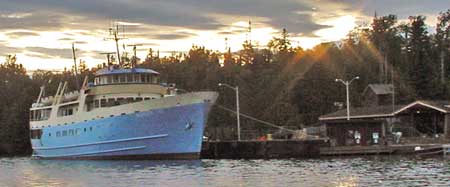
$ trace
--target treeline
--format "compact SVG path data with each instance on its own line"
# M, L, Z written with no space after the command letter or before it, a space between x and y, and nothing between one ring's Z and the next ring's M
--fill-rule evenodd
M407 22L401 24L395 15L375 17L369 27L358 27L351 31L346 38L339 42L322 43L312 49L306 50L291 45L288 32L284 28L282 33L270 41L265 49L254 48L251 41L244 42L242 50L235 52L229 51L222 53L194 45L187 54L174 54L168 57L161 57L151 49L145 59L140 60L138 67L151 68L161 73L161 79L168 83L176 83L177 87L187 91L216 90L221 93L216 105L234 109L235 105L235 95L233 90L216 86L220 83L226 83L233 86L239 86L241 111L243 113L282 126L296 128L317 125L318 116L337 110L335 102L345 102L345 89L343 85L334 81L337 78L348 80L360 75L360 79L352 83L350 91L352 106L361 106L361 93L369 83L394 83L396 90L396 103L403 103L416 99L432 99L439 100L450 99L449 87L450 71L450 10L439 14L437 20L436 30L430 33L429 28L425 23L426 16L410 16ZM28 145L28 109L38 93L40 85L46 84L50 88L47 93L53 94L59 81L69 80L75 90L73 71L69 70L57 74L45 71L36 71L30 78L22 66L15 63L15 59L11 55L0 67L0 93L2 97L0 101L0 152L14 146L19 150ZM235 115L215 106L208 122L208 134L214 138L217 133L214 128L230 129L231 135L220 138L234 138L235 123ZM243 118L241 124L243 131L262 130L270 128ZM88 75L92 78L96 68L89 69L82 63L79 68L81 74L78 78ZM130 58L124 55L122 60L129 63L140 59Z

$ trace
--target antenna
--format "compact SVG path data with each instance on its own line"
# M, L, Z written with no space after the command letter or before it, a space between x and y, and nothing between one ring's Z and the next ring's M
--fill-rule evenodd
M109 28L110 35L112 35L112 38L105 38L108 40L114 40L116 44L116 51L118 59L119 65L122 65L122 62L120 57L119 44L119 40L125 39L127 38L121 37L119 35L119 25L117 22L114 27ZM122 30L124 31L124 27L122 24L123 28Z
M108 66L111 65L111 58L112 54L116 53L114 52L105 52L103 53L99 53L101 54L105 54L107 58Z
M250 47L252 44L251 45L252 41L251 37L252 25L251 21L249 18L248 25L248 37Z
M229 38L225 37L225 53L227 51L229 47L228 46L228 39Z
M73 42L72 45L72 49L74 64L74 69L75 73L74 71L75 74L76 86L78 90L80 89L79 85L78 76L77 65L76 54L76 50Z
M129 46L133 47L133 51L134 57L133 55L132 62L131 61L132 64L133 69L136 65L137 63L137 46L141 46L144 44L134 44L130 45L126 45Z

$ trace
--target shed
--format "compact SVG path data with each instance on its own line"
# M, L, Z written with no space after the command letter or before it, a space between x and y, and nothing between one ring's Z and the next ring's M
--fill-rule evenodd
M362 94L363 102L364 106L377 106L388 105L392 103L392 96L394 88L392 84L369 84L365 89Z
M319 121L326 126L327 132L327 136L331 139L335 140L337 145L369 145L381 142L373 138L377 136L380 140L394 132L401 132L405 136L411 136L428 134L430 135L443 134L446 138L450 137L450 101L423 100L419 100L405 105L389 105L366 107L351 108L350 113L350 120L347 120L347 114L345 109L328 114L319 117ZM355 133L360 135L360 143L354 142L355 137Z

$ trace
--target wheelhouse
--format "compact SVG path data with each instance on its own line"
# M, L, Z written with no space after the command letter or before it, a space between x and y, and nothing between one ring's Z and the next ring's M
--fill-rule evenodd
M160 80L158 72L149 69L133 68L131 69L102 69L97 72L94 81L94 86L110 85L115 84L159 84Z

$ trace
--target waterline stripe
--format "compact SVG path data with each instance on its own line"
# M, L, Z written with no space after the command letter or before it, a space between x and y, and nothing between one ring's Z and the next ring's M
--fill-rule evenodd
M150 139L166 137L169 135L167 134L162 134L158 135L148 136L132 138L122 139L113 140L96 142L95 143L79 144L64 146L46 147L33 147L34 150L42 150L57 149L70 148L75 147L79 147L93 145L105 144L121 142L132 141L137 140Z
M80 156L96 154L107 153L115 152L126 151L130 150L143 149L147 147L145 146L138 146L136 147L131 147L116 149L112 149L108 150L100 151L87 152L78 154L66 154L54 155L48 156L50 155L34 155L32 156L44 158L57 157L69 157Z

